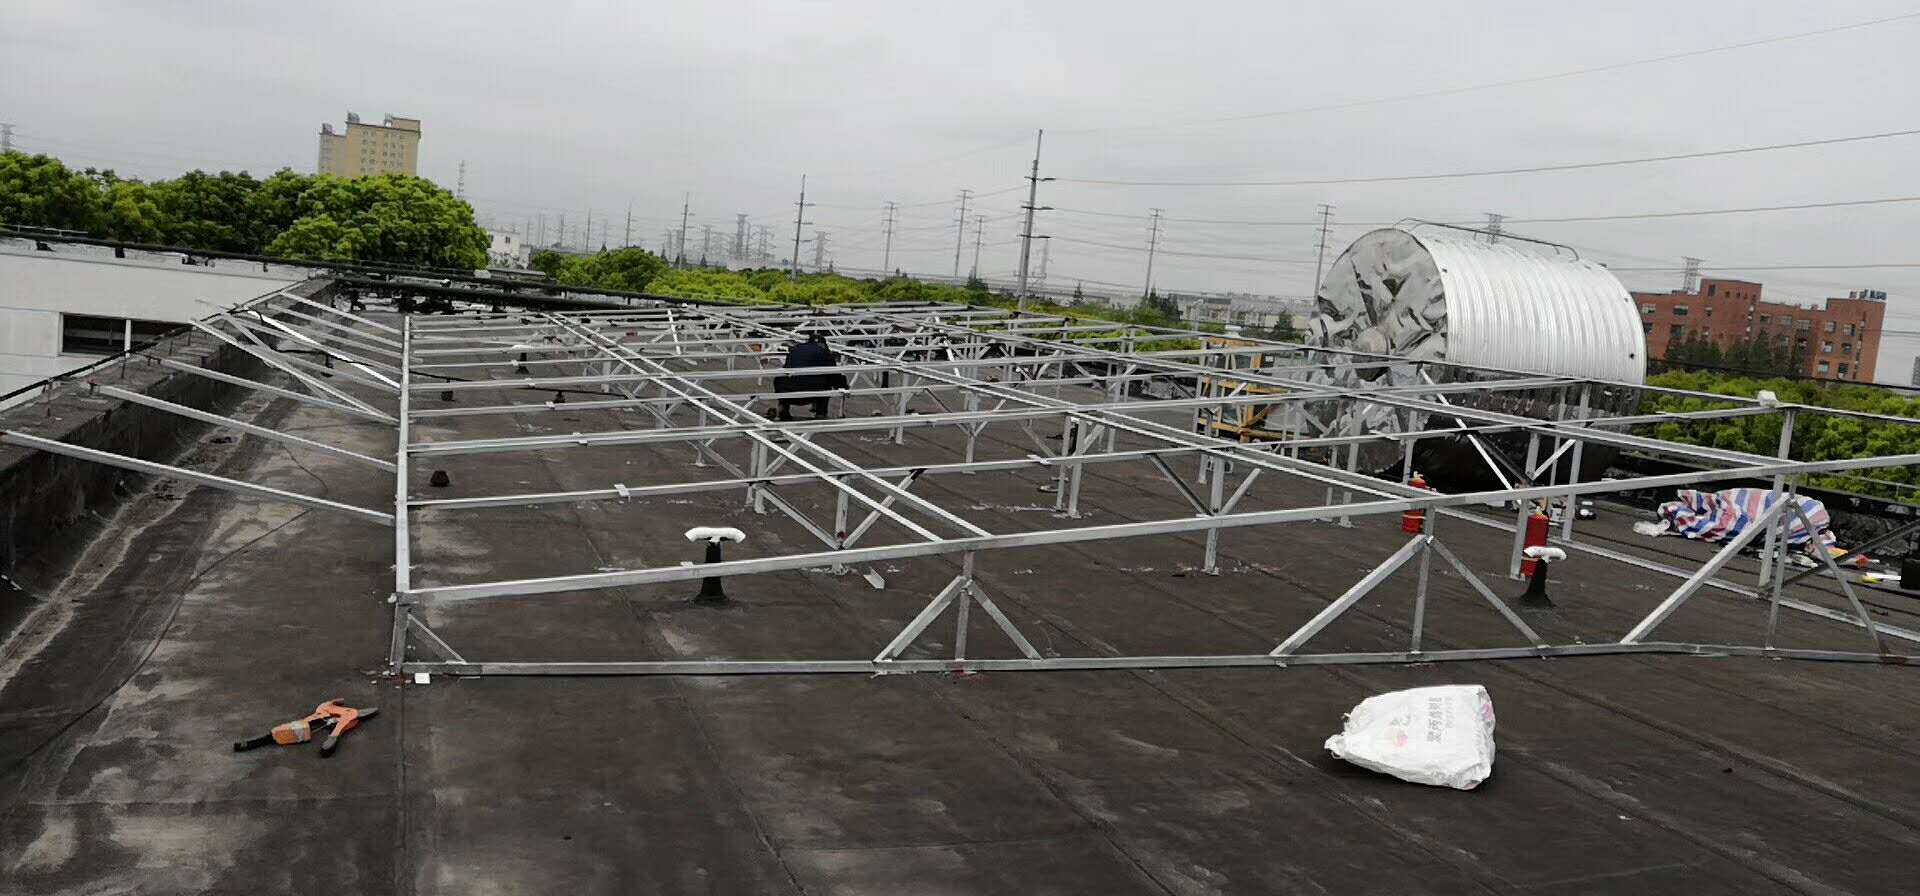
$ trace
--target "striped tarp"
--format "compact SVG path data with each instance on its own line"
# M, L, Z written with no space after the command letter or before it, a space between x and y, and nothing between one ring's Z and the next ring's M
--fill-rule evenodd
M1662 504L1658 510L1659 515L1669 523L1672 531L1688 538L1716 542L1737 536L1756 518L1780 498L1774 491L1756 488L1737 488L1711 492L1684 489L1677 493L1676 500ZM1822 544L1831 545L1836 539L1829 529L1830 517L1822 502L1802 496L1795 499L1816 531L1810 535L1802 521L1788 512L1788 543L1798 545L1807 543L1810 537L1817 537Z

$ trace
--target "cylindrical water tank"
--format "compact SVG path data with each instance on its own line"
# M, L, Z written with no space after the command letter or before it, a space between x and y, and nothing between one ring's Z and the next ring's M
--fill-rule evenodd
M1308 344L1408 359L1392 363L1329 353L1318 356L1317 381L1360 388L1507 377L1468 368L1563 375L1637 385L1646 377L1645 336L1636 306L1628 290L1605 267L1578 258L1571 250L1531 243L1492 243L1469 235L1386 227L1361 236L1338 257L1319 285ZM1330 431L1397 432L1430 429L1428 415L1378 403L1350 402L1320 408ZM1570 413L1579 396L1559 390L1453 397L1455 403L1544 417ZM1629 413L1638 396L1632 388L1599 388L1589 398L1590 414ZM1391 445L1377 445L1362 455L1368 465L1382 469L1398 459Z

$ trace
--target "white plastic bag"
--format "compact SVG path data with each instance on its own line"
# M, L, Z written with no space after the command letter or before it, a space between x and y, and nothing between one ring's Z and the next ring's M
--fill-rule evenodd
M1343 732L1327 739L1326 748L1340 759L1411 782L1467 790L1473 789L1490 775L1495 753L1494 739L1495 717L1490 697L1481 685L1451 685L1411 689L1376 695L1361 702L1346 716Z

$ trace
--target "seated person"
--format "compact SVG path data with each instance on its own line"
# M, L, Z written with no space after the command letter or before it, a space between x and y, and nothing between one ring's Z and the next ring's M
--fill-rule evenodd
M797 343L788 349L782 368L789 369L838 366L839 358L826 344L823 334L811 333L805 342ZM842 373L780 376L775 381L775 393L828 391L847 388L847 379ZM792 421L791 409L794 404L810 403L815 420L828 416L830 397L822 396L812 398L778 399L778 420Z

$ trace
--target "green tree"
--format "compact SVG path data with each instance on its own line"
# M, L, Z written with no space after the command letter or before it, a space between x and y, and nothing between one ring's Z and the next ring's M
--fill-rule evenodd
M300 218L266 247L269 254L325 260L473 269L485 266L488 237L474 222L472 207L424 178L394 174L348 180L329 176L314 176L296 203Z
M650 283L668 268L665 261L645 249L635 247L601 252L591 256L569 259L560 266L558 272L549 272L562 284L634 292L646 291Z
M168 221L165 213L154 198L152 189L146 184L133 180L116 180L107 186L99 219L92 231L111 239L140 243L154 243L163 241L168 230Z
M102 192L99 182L83 174L72 171L57 159L44 155L28 155L13 152L0 155L0 224L17 227L31 227L89 231L97 224L103 207Z
M153 199L169 222L161 240L167 244L225 252L256 253L263 249L262 235L251 219L252 199L260 184L247 173L221 172L217 175L195 170L168 181L159 181L152 185Z

